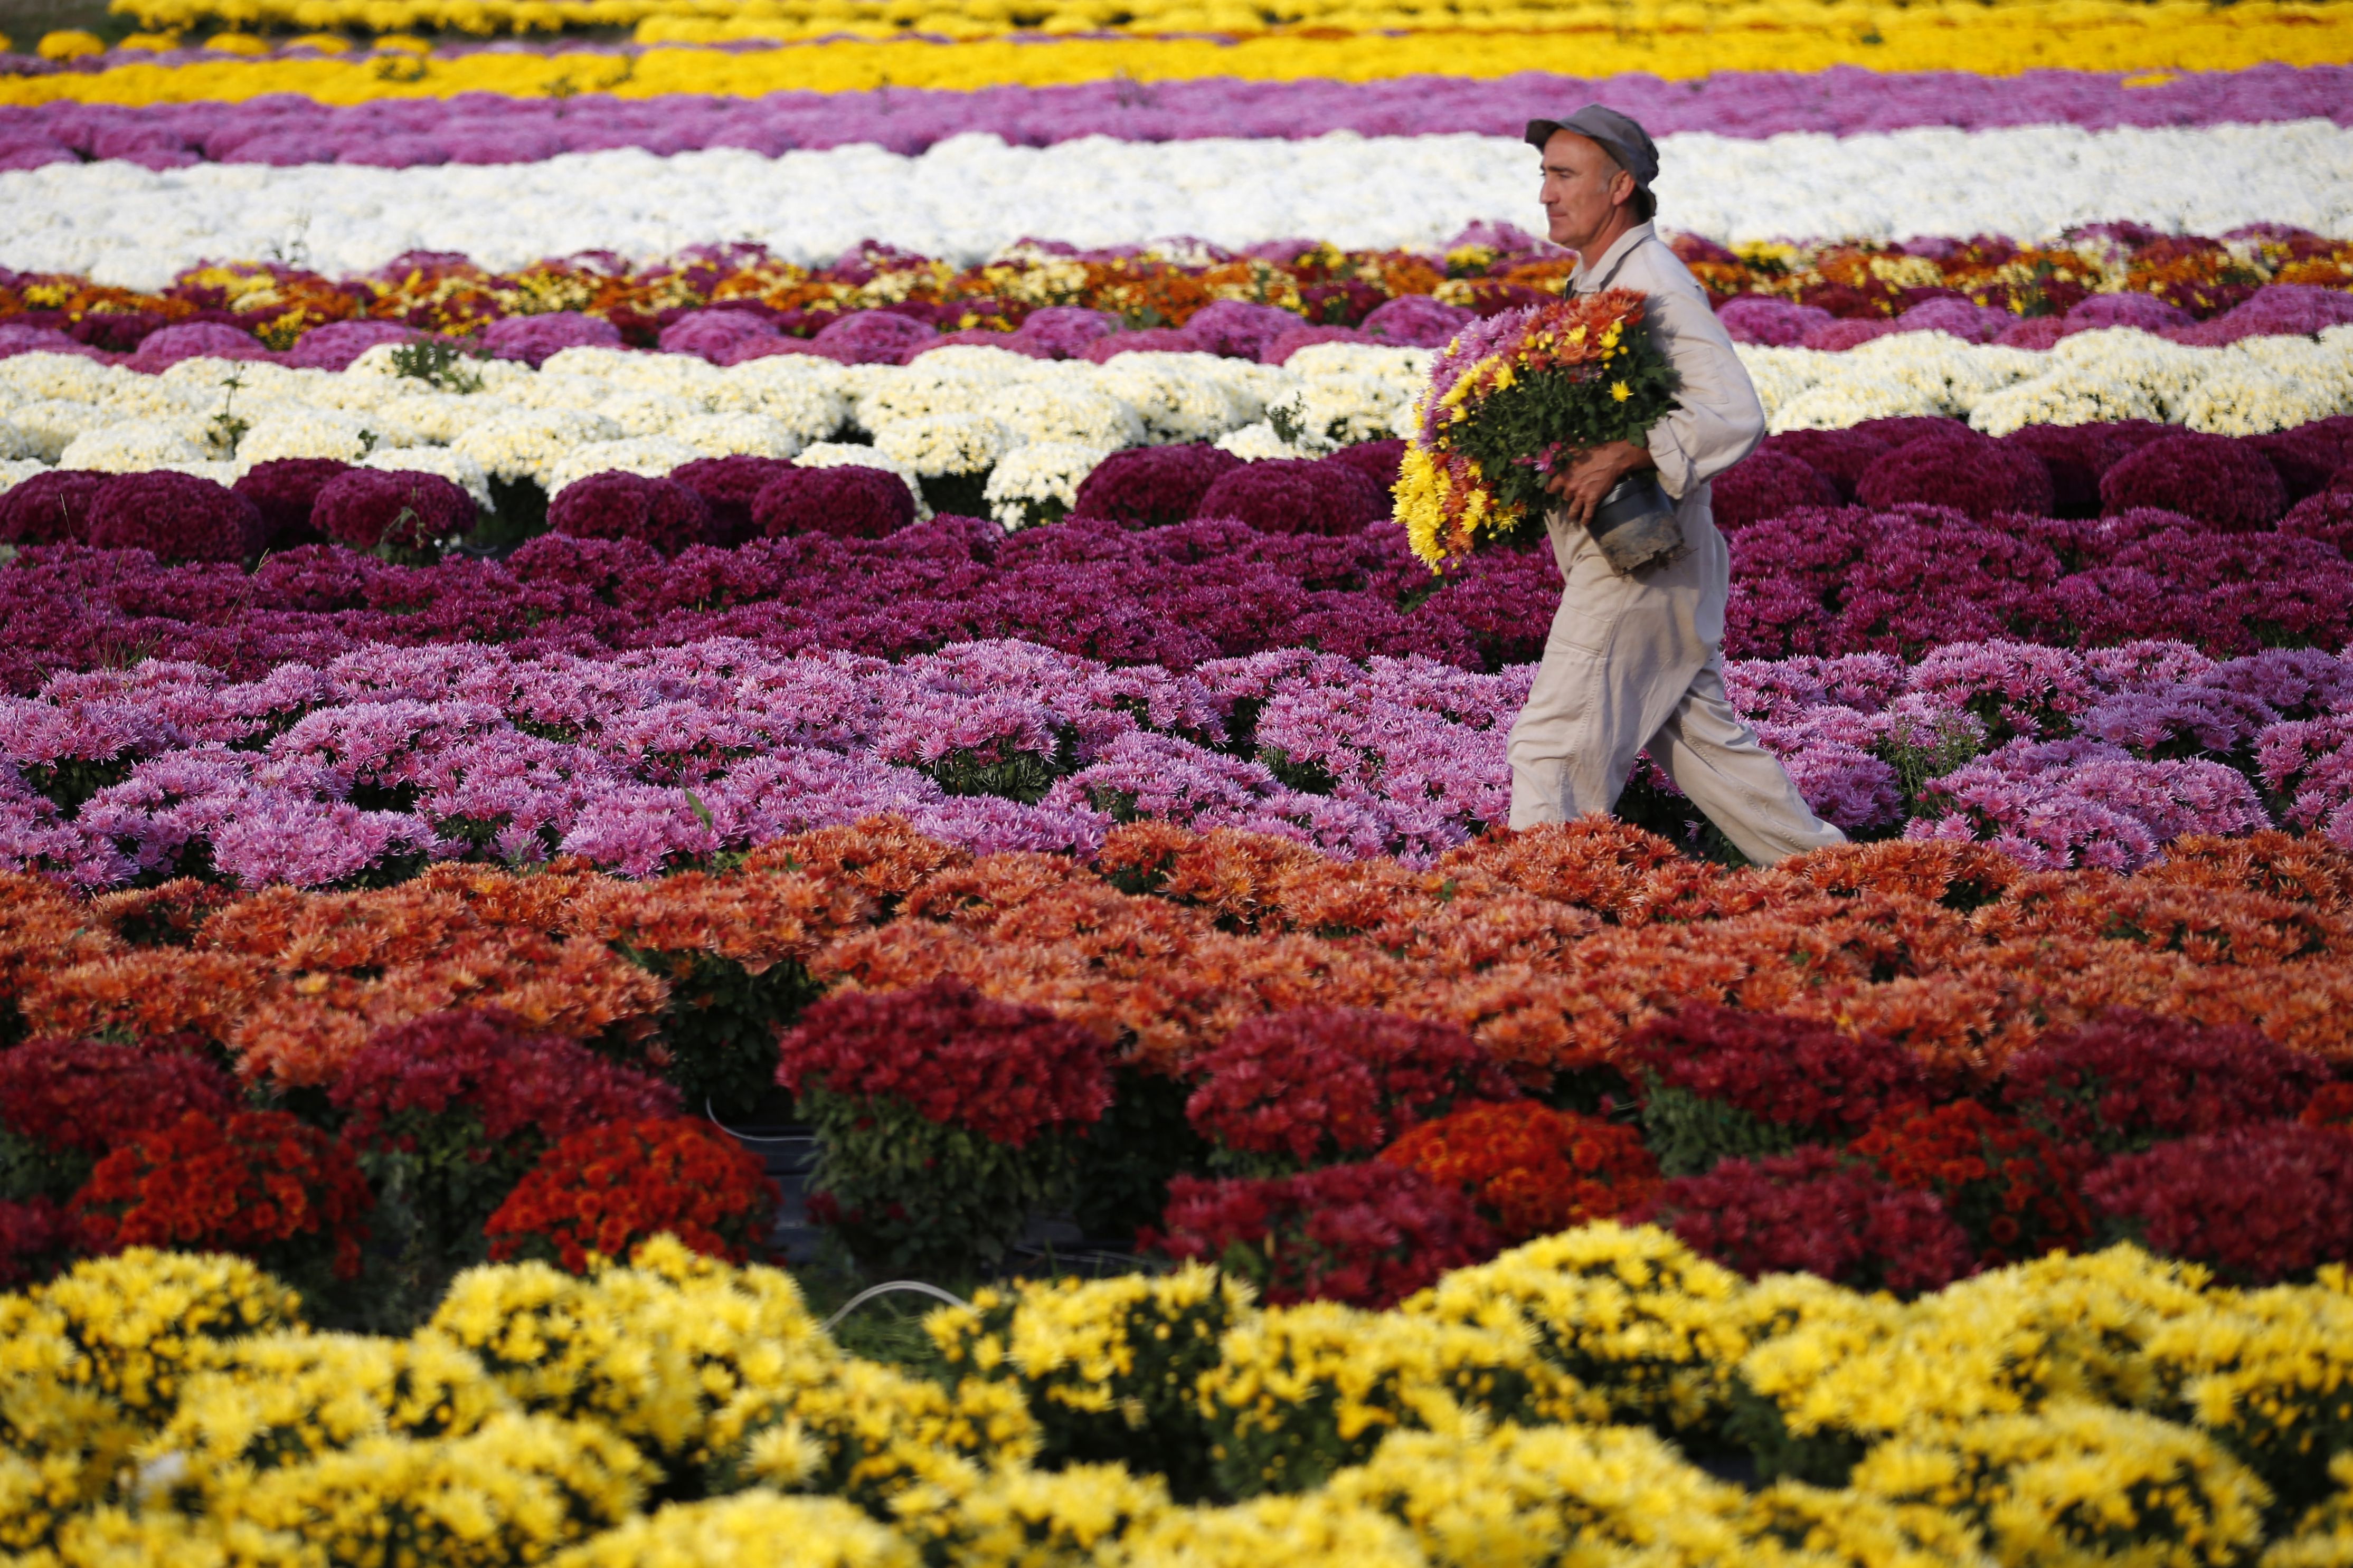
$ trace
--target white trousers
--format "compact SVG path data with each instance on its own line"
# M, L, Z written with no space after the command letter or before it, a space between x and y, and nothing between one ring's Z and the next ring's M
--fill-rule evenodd
M1780 764L1732 710L1722 682L1720 648L1728 586L1728 554L1702 485L1677 505L1688 550L1677 560L1625 576L1610 567L1583 526L1569 523L1556 508L1546 521L1566 588L1527 702L1512 727L1507 749L1513 777L1511 826L1520 829L1612 811L1637 755L1646 748L1679 787L1746 857L1761 865L1846 840L1841 831L1814 816Z

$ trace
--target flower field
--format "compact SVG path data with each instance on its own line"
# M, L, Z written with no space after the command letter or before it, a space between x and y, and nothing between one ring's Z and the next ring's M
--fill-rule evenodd
M2341 0L1398 4L930 0L117 0L0 52L0 1554L28 1568L780 1564L784 1568L2338 1568L2353 1558L2353 43ZM1711 487L1731 563L1721 668L1730 704L1847 846L1751 866L1646 754L1610 817L1513 832L1507 746L1562 593L1550 553L1497 547L1430 569L1398 521L1434 364L1467 328L1560 294L1575 258L1541 239L1524 123L1596 99L1658 137L1660 221L1758 392L1767 434Z

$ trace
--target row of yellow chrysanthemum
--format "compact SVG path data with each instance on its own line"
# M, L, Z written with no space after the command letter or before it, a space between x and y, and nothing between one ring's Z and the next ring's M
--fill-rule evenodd
M845 1354L813 1320L789 1275L701 1259L665 1238L585 1280L533 1264L461 1274L427 1326L403 1339L307 1332L292 1293L239 1259L138 1251L81 1264L45 1287L0 1300L0 1544L30 1564L654 1563L1128 1568L1493 1568L1533 1563L2054 1568L2126 1562L2167 1568L2316 1568L2353 1558L2353 1295L2336 1271L2312 1285L2238 1293L2127 1248L1999 1270L1906 1305L1796 1276L1745 1283L1652 1230L1599 1226L1550 1237L1452 1276L1388 1314L1317 1303L1263 1310L1211 1270L1021 1286L933 1314L928 1376ZM1767 1484L1752 1490L1715 1479L1685 1454L1730 1441L1756 1454Z
M1856 63L1891 71L1951 69L1997 76L2035 68L2140 71L2240 68L2269 61L2311 66L2353 61L2353 30L2336 24L2329 0L2253 0L2223 8L2191 0L2018 0L2000 5L1888 7L1772 0L1710 12L1669 5L1638 19L1600 7L1549 12L1411 14L1356 6L1276 31L1220 14L1172 9L1140 19L1132 37L978 37L995 24L943 7L900 28L887 20L701 14L713 0L599 0L582 7L529 0L292 0L259 13L244 0L136 0L150 27L111 52L94 33L57 31L37 44L45 57L89 61L78 71L0 79L0 102L235 100L288 90L334 102L483 90L528 97L595 89L633 97L683 92L753 95L777 90L1056 85L1120 78L1378 80L1422 73L1488 78L1536 69L1591 77L1637 70L1681 79L1727 70L1813 70ZM613 23L633 22L644 53L445 53L404 28L484 32L546 28L609 5ZM153 60L152 52L201 45L211 58ZM252 28L272 24L312 29L277 42ZM186 33L208 21L234 24L198 41ZM705 47L761 41L795 46L762 48ZM364 49L346 32L377 34Z

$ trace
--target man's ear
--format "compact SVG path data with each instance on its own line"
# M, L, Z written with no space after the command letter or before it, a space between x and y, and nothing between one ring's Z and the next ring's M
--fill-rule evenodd
M1613 175L1610 186L1610 195L1613 205L1621 206L1630 203L1638 187L1630 173L1621 168Z

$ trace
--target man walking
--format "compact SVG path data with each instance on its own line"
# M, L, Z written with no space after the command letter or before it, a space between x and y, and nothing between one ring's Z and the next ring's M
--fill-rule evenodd
M1637 754L1644 749L1748 859L1763 865L1845 839L1808 807L1781 766L1731 710L1722 682L1720 651L1728 587L1728 552L1712 520L1709 480L1753 450L1764 434L1764 413L1752 385L1698 283L1652 229L1657 148L1634 120L1591 104L1564 120L1530 121L1525 136L1543 154L1542 198L1552 240L1578 252L1571 292L1629 289L1648 296L1647 324L1680 377L1679 407L1650 430L1642 443L1615 442L1580 453L1546 487L1560 500L1545 519L1565 589L1528 700L1511 730L1512 827L1524 828L1612 810ZM1651 468L1674 505L1685 548L1676 558L1622 574L1610 566L1586 527L1595 508L1625 474Z

